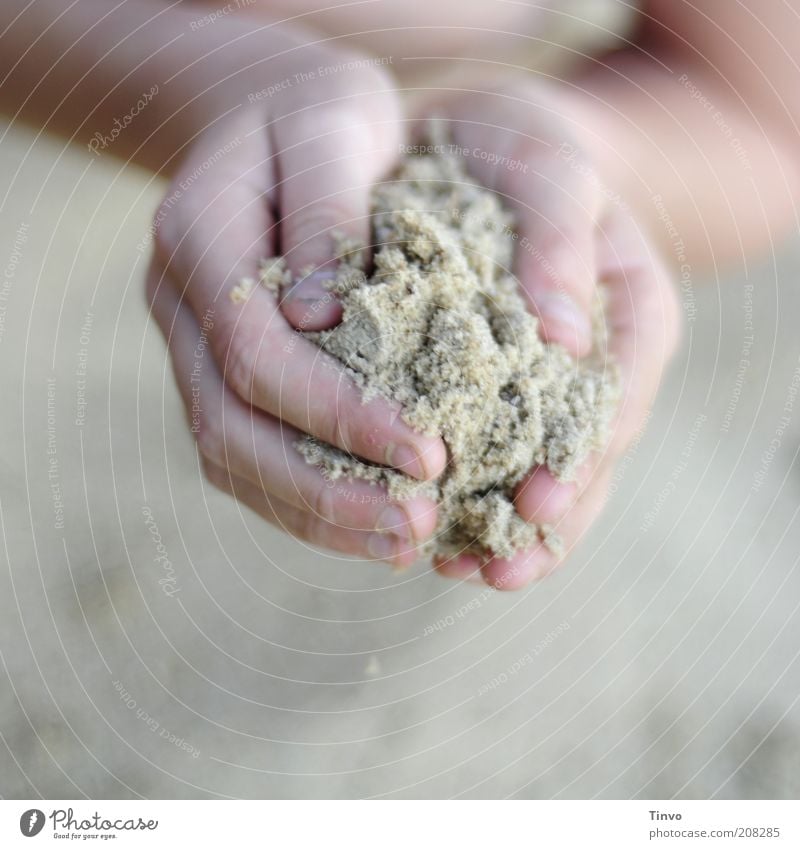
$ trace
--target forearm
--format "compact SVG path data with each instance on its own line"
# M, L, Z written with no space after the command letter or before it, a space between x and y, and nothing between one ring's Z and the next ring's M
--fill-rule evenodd
M304 42L304 34L236 17L198 26L206 11L187 4L167 4L158 0L113 3L108 0L78 0L65 4L63 0L3 0L0 11L0 107L7 115L85 142L104 139L114 153L157 169L167 167L194 134L246 100L250 80L280 78L292 49Z
M775 245L795 222L794 205L800 198L796 160L797 147L787 131L753 115L740 103L735 102L701 70L676 60L668 72L649 60L628 54L613 57L602 71L589 73L573 82L582 88L581 122L591 135L595 161L608 189L618 193L649 226L652 234L670 253L679 252L697 267L740 262L748 255Z

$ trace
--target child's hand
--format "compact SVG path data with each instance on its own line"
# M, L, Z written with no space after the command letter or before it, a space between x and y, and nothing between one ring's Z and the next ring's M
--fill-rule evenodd
M525 83L486 94L472 95L435 109L438 115L446 114L454 142L462 147L470 169L479 181L500 193L516 213L519 241L516 250L517 272L546 339L566 346L576 357L587 354L591 346L590 304L598 296L597 283L606 284L610 358L620 367L624 391L610 440L604 452L591 458L579 473L577 483L559 484L545 467L534 468L517 489L516 508L525 520L552 525L569 551L602 510L615 462L644 422L666 363L675 348L679 334L678 305L667 270L622 203L593 171L584 128L561 117L562 95ZM458 578L479 577L498 588L515 589L549 573L559 561L543 544L510 560L496 558L482 564L476 556L466 555L437 565L441 573Z
M281 311L278 297L257 285L246 303L233 303L230 292L243 277L257 278L258 259L282 253L295 273L308 266L330 266L334 256L331 229L368 241L369 186L390 167L402 140L398 104L388 77L373 67L336 71L320 78L316 69L353 59L328 54L295 71L314 72L316 79L297 77L283 89L254 101L245 94L231 104L232 113L199 136L176 174L157 216L156 252L146 284L154 315L168 341L175 373L209 481L239 498L262 516L300 538L342 552L405 564L413 560L413 547L405 539L421 540L433 531L436 521L435 504L424 498L392 504L381 489L362 482L328 481L299 455L293 446L303 431L375 462L394 466L419 479L435 478L444 468L447 453L441 440L418 435L398 417L398 409L378 399L362 406L361 395L339 365L293 328L316 329L336 323L339 309L333 300L317 301L326 294L320 283L307 282Z

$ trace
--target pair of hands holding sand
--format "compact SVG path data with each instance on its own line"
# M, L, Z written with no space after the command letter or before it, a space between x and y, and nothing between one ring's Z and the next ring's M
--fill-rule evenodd
M605 291L610 356L619 366L624 390L608 446L582 468L575 483L558 483L545 467L533 468L517 488L515 507L525 520L552 525L570 550L602 509L614 464L644 421L663 368L677 342L677 306L666 269L621 201L594 171L578 112L564 108L566 92L522 78L508 78L485 91L438 96L423 105L403 103L387 70L323 48L313 48L286 75L287 84L244 95L244 105L202 132L179 167L157 217L156 248L146 284L154 315L169 342L177 382L196 432L207 479L295 537L347 554L385 560L401 567L414 562L416 545L434 532L437 505L423 497L395 503L370 483L354 481L345 491L331 486L318 468L308 465L293 445L305 432L371 461L395 467L420 480L437 478L445 468L448 453L442 440L415 433L387 400L366 402L339 365L296 331L333 327L342 311L322 283L335 264L333 230L369 244L370 187L389 173L425 113L444 117L454 145L493 154L468 158L468 169L478 181L500 194L515 214L519 238L515 270L545 337L584 357L591 347L590 309L601 282ZM507 560L466 554L434 564L441 574L458 579L478 579L502 589L516 589L550 572L559 560L544 544ZM281 253L296 277L309 266L319 270L279 297L259 286L244 303L234 303L229 294L242 277L256 277L259 259ZM201 327L208 336L213 356L205 358L199 379L193 373ZM320 77L316 68L340 68Z

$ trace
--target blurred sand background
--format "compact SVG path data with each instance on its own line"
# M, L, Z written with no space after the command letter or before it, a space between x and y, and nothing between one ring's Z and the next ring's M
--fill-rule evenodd
M443 581L422 566L398 577L382 565L347 561L293 541L204 484L160 336L147 314L142 291L147 252L139 249L162 189L147 173L16 127L0 143L0 379L2 386L0 477L0 791L3 797L799 797L800 793L800 467L800 333L800 241L735 275L705 282L690 276L683 290L686 335L648 428L621 463L607 512L560 574L517 595ZM151 532L156 525L175 575L169 584Z

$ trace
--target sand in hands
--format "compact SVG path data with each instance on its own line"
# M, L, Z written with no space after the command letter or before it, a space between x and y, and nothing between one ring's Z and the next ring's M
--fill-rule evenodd
M467 176L461 157L439 152L407 157L390 180L373 189L373 268L366 274L361 246L341 243L339 271L329 286L343 304L343 320L334 329L303 334L339 360L363 392L366 401L379 396L402 403L404 420L423 433L442 436L448 448L448 467L436 482L418 482L400 472L361 459L308 436L295 446L308 461L322 468L329 480L360 478L384 487L398 501L421 493L439 502L436 534L419 550L425 555L451 556L462 551L506 557L543 541L556 550L560 543L551 528L525 523L514 510L514 488L532 467L544 463L559 480L568 481L592 451L603 447L619 393L616 371L606 360L601 310L596 321L593 354L577 363L561 346L542 343L537 322L510 270L513 251L527 249L514 232L512 219L496 195ZM264 262L260 283L274 290L289 280L284 262L278 257Z

